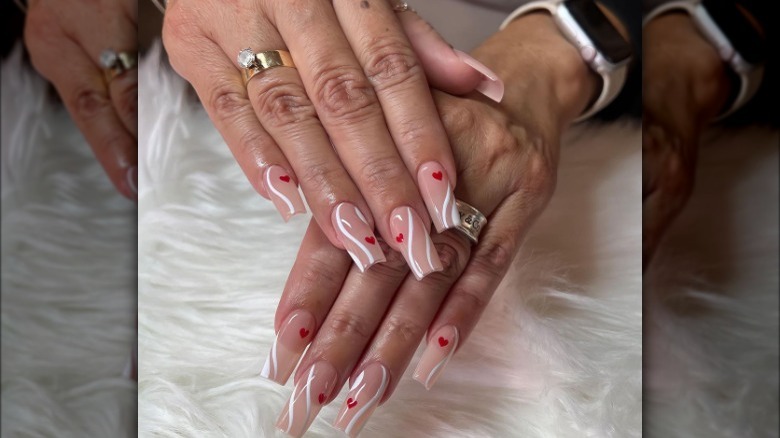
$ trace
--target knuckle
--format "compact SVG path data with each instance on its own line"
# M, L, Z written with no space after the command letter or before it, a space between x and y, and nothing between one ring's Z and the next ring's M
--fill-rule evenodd
M371 275L378 276L385 279L392 280L403 278L407 275L409 271L407 263L400 252L392 250L384 241L382 244L382 248L385 254L386 261L375 265L370 269Z
M361 187L361 192L368 193L380 199L392 199L388 196L397 192L399 182L408 177L408 172L401 162L394 157L369 157L360 168L358 176L358 182Z
M373 89L368 81L358 69L347 67L323 68L321 73L316 75L317 79L314 86L316 97L323 116L343 124L350 124L377 113L379 109L377 100Z
M457 278L463 269L463 262L464 258L461 257L460 251L448 243L436 243L436 249L443 267L442 274L448 278Z
M401 41L395 38L379 37L369 43L367 51L369 57L364 67L367 77L374 85L377 91L380 91L396 87L401 84L421 75L421 68L419 63L409 47Z
M226 84L218 84L212 91L207 101L210 108L216 119L222 122L226 122L234 120L237 116L243 112L249 104L248 100L242 91Z
M499 235L498 237L494 236L493 240L485 240L481 242L472 259L472 263L481 270L493 276L499 277L503 275L509 267L513 260L515 254L512 250L515 237L508 235Z
M457 300L460 301L460 307L464 309L469 309L470 312L476 312L486 307L489 300L489 296L470 287L458 287L452 291L453 297L457 297Z
M529 158L529 162L526 170L527 184L528 184L527 191L543 201L547 201L554 191L557 181L557 173L550 164L547 158L540 154L534 154Z
M334 260L342 261L335 258L333 252L326 250L315 250L306 261L305 267L300 276L294 277L296 281L294 284L290 284L290 290L295 290L300 292L296 294L300 299L300 304L305 308L316 308L321 307L320 302L323 298L322 290L338 290L341 286L339 280L337 280L333 274L333 266Z
M119 91L118 108L121 113L126 114L133 115L137 114L138 90L138 86L136 81L127 81Z
M333 334L336 339L367 340L371 337L372 331L368 322L364 317L358 314L345 312L337 312L329 316L327 323L328 328Z
M383 328L384 332L393 339L397 340L404 344L409 344L420 340L427 328L414 321L400 315L395 314L388 316L388 317Z
M342 187L346 180L346 176L343 169L333 163L325 163L321 161L320 157L300 157L299 162L301 168L306 170L298 175L301 185L306 187L317 188L316 192L325 195L337 187Z
M110 100L106 94L93 88L87 87L77 88L73 94L71 100L73 109L77 117L86 118L92 117L104 111L111 106Z
M262 120L270 126L277 127L296 123L306 120L311 120L316 117L316 111L301 85L290 83L283 83L279 81L267 80L263 77L256 81L259 87L254 95L256 107Z

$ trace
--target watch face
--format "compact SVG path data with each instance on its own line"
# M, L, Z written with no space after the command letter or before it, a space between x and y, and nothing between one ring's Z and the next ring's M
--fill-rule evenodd
M567 0L565 4L571 15L577 23L592 41L596 48L608 62L616 64L626 60L631 56L632 50L630 45L616 29L596 4L594 0Z
M754 27L737 7L735 1L713 0L703 0L702 4L712 19L717 25L732 45L737 53L746 61L751 64L759 64L763 62L766 56L765 44L763 39Z

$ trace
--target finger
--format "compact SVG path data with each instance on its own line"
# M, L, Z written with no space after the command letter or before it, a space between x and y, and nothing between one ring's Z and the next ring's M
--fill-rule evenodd
M452 48L431 25L414 12L408 11L397 14L405 33L424 70L431 87L454 95L463 95L475 90L480 92L487 97L497 102L501 102L504 92L504 84L494 72L466 53Z
M237 69L225 56L220 47L194 30L176 23L176 19L169 16L166 20L163 35L163 40L172 65L177 72L192 84L211 119L222 136L245 174L255 190L267 199L271 199L285 221L306 211L298 189L297 179L288 161L274 141L262 127L255 114Z
M457 349L470 334L491 298L495 290L509 268L528 229L542 208L540 202L546 202L521 191L509 196L491 216L463 273L452 288L428 332L427 346L414 372L414 378L428 389L432 387Z
M668 163L669 169L660 179L658 188L647 196L643 202L643 271L649 265L665 233L683 208L693 189L693 183L694 175L678 167L674 162ZM673 155L669 161L674 161Z
M109 178L120 193L130 199L137 199L137 152L136 141L121 123L112 105L101 73L83 50L75 41L63 36L53 39L48 34L39 38L35 35L25 35L31 56L31 60L38 71L52 82L78 128L83 134ZM53 63L49 59L52 53L56 53L59 58L68 60L67 64ZM28 21L27 32L35 32L41 30L40 26L30 26Z
M466 239L456 231L449 231L433 237L444 266L444 271L427 277L423 282L416 281L411 277L407 277L393 300L392 306L385 316L369 346L362 356L360 364L352 373L351 385L345 401L336 417L334 427L345 432L350 437L357 436L377 406L390 397L413 356L415 351L448 291L463 271L470 253L470 249Z
M354 366L382 318L402 280L408 275L408 269L403 259L395 252L391 252L387 262L361 274L355 267L351 270L341 288L326 292L326 296L339 294L329 311L322 305L316 305L312 311L322 316L327 314L315 337L301 361L295 379L295 389L278 420L277 427L292 436L301 436L308 428L322 406L337 396L338 392ZM304 302L323 301L327 303L328 299L322 299L322 287L315 289L308 298L298 295Z
M370 207L378 231L393 249L402 251L409 256L408 262L417 276L421 278L441 268L437 255L424 250L431 247L429 234L430 220L414 181L401 158L389 134L379 102L372 86L356 59L344 35L333 30L340 27L330 2L305 2L305 7L297 8L286 2L270 2L271 16L275 18L275 23L291 52L308 95L312 100L320 118L345 167ZM404 251L410 247L409 241L399 237L399 233L391 223L391 218L398 214L405 214L411 211L417 225L416 235L424 241L423 246L410 252Z

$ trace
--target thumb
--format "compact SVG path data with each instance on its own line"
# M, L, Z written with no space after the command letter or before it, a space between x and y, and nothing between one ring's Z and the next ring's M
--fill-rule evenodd
M476 90L496 102L500 102L504 93L504 85L497 75L484 65L469 55L451 47L432 26L415 13L398 13L403 28L416 54L420 60L428 80L432 87L451 94L460 95Z

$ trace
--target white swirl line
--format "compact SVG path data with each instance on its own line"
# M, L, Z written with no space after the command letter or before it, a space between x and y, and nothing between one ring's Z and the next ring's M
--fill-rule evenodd
M461 221L460 218L459 212L457 208L456 202L452 202L450 210L451 211L452 219L452 225L453 227L459 225ZM448 184L448 192L452 193L452 189L451 189ZM454 200L454 196L453 194L453 198Z
M412 254L413 238L413 229L412 212L411 208L407 207L408 219L408 234L407 253L409 260L411 266L418 278L422 278L423 276L422 269L414 258Z
M430 237L428 236L423 236L425 237L426 245L426 252L427 260L432 271L436 269L433 264L432 259L431 244L432 242Z
M313 379L313 375L315 366L312 366L309 375L307 379L306 390L306 424L308 424L310 420L311 408L311 383Z
M369 265L374 263L374 258L368 249L364 245L348 232L343 225L340 213L341 207L345 204L340 204L336 210L336 216L338 227L343 234L366 254L369 260L368 263ZM354 259L357 265L363 269L362 265L355 255ZM356 213L360 210L355 209Z
M276 195L284 201L290 210L290 214L295 214L295 209L290 200L283 194L276 189L273 185L271 181L270 175L271 173L270 168L266 173L266 180L270 191Z
M447 224L447 206L450 201L451 195L450 197L450 192L451 192L449 183L447 183L447 187L446 194L444 202L442 206L441 215L442 221L445 227L446 228L451 226L453 225Z
M382 381L378 389L376 394L358 411L349 423L345 430L346 433L351 436L352 429L360 418L365 414L367 410L375 405L383 395L387 386L387 373L384 366L380 366L382 373ZM357 399L357 394L354 398Z
M273 375L272 379L276 379L278 372L277 350L277 347L278 337L274 342L272 346L271 353L273 369Z
M453 340L453 344L451 349L447 356L440 361L431 371L426 379L425 383L425 387L429 389L429 383L430 381L441 367L442 367L450 360L454 353L457 346L458 340L458 333L455 329L455 335Z
M309 389L311 382L313 378L314 366L312 366L305 386L300 391L296 390L290 398L288 406L288 426L286 432L289 434L293 424L294 418L294 405L298 398L305 392L309 396ZM307 420L308 420L310 404L310 400L311 399L307 398Z

